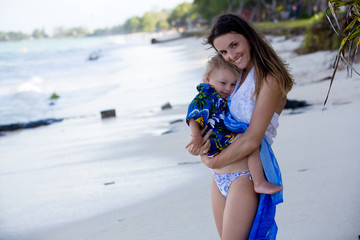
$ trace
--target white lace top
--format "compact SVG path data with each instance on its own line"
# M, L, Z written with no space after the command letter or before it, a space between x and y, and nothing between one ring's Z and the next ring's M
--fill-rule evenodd
M254 110L255 104L255 98L253 95L255 88L255 67L253 67L248 74L244 82L239 86L240 81L239 80L234 92L230 95L231 103L229 109L232 115L237 121L242 122L249 124ZM271 145L277 133L277 128L279 125L278 121L279 115L275 112L268 127L265 134L265 137L269 144Z

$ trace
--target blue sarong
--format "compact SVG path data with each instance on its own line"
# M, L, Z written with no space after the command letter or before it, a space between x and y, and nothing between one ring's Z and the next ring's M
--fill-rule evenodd
M283 202L283 192L282 190L278 192L271 195L267 194L260 194L260 197L257 212L250 233L249 240L272 240L276 239L277 231L278 229L275 221L276 205ZM260 156L264 171L267 181L279 186L282 186L282 181L280 169L270 144L263 138L260 151ZM228 129L234 132L239 133L244 133L247 129L249 125L248 124L239 122L232 117L230 113L225 117L225 124Z

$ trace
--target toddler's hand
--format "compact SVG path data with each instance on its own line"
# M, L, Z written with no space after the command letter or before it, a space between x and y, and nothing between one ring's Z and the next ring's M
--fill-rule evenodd
M199 155L200 149L203 143L203 139L201 135L202 134L197 134L199 135L192 135L190 141L185 148L188 149L189 153L193 155Z

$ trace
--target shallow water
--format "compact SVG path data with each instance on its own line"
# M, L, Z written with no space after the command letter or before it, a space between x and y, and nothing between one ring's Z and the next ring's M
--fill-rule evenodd
M59 118L85 116L97 114L99 110L110 108L116 108L121 115L135 114L140 111L157 108L169 100L172 104L184 103L193 92L188 93L190 85L200 80L199 65L194 65L186 53L186 46L178 45L165 47L160 45L150 45L150 35L138 35L136 36L124 36L71 39L58 39L4 43L0 43L0 99L2 103L0 107L0 124L5 124L17 122L24 122L53 117ZM95 51L101 56L95 61L89 61L88 56ZM56 100L48 99L54 91L61 97Z
M141 201L182 183L195 174L188 166L180 166L171 159L156 158L150 159L136 153L136 137L157 135L167 130L170 121L183 118L186 113L167 116L159 115L161 105L169 101L174 106L188 103L195 93L195 86L201 79L203 65L197 60L189 56L187 47L180 44L160 45L151 45L149 35L138 35L78 39L26 41L22 42L0 43L0 125L19 122L26 122L49 118L64 118L64 121L44 127L5 133L0 138L0 239L19 239L26 233L64 223L78 220ZM115 109L118 117L101 121L100 110ZM88 62L87 57L94 51L100 52L100 59ZM56 100L48 99L54 91L61 97Z

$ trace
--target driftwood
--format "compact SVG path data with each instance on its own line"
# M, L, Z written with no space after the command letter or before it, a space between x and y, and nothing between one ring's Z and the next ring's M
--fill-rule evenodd
M32 121L25 123L15 123L3 125L0 125L0 132L13 131L21 129L25 129L34 128L42 126L50 125L50 124L63 121L63 118L58 119L50 118L48 119L44 119L33 121Z

